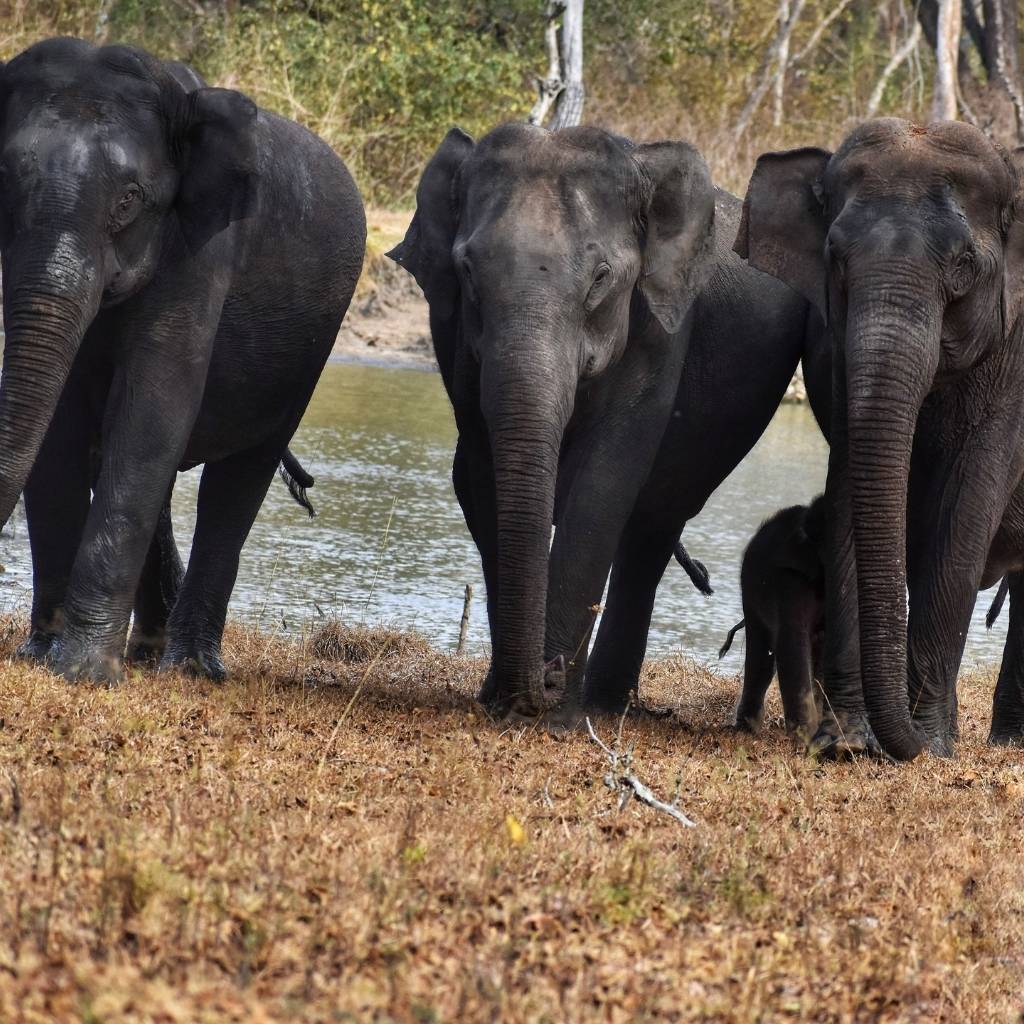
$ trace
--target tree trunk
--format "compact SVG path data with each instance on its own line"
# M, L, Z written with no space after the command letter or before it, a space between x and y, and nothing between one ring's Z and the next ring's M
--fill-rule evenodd
M936 51L936 71L933 95L932 120L955 120L957 116L957 66L962 16L961 0L939 0L935 47Z
M1024 97L1021 90L1018 44L1018 16L1016 0L983 0L984 23L984 43L983 58L990 80L998 83L1006 92L1012 102L1014 111L1016 140L1020 143L1024 129Z
M582 117L585 95L583 79L583 20L584 0L566 0L561 42L564 88L558 97L554 116L551 126L552 130L579 125Z

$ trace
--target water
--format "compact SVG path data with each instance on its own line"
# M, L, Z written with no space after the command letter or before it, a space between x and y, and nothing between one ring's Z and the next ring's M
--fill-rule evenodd
M455 645L466 583L473 584L475 594L469 641L480 650L487 642L482 579L476 554L450 485L450 468L455 439L453 418L438 374L333 363L327 367L292 447L317 480L311 494L320 515L310 521L276 480L246 545L230 611L234 617L290 632L311 627L323 615L416 628L442 648ZM714 660L727 630L742 617L738 575L743 548L762 520L782 506L808 501L824 487L826 446L805 407L782 406L759 443L686 530L686 547L709 567L716 593L710 600L700 596L673 561L659 590L648 651L652 654L683 650L701 659ZM0 579L0 600L6 608L28 606L31 575L25 526L20 514L0 538L0 561L7 567ZM1000 657L1007 616L988 634L983 616L994 590L980 598L967 644L966 665ZM175 527L184 558L191 535L199 470L180 475L174 498ZM722 666L733 671L742 668L742 633Z

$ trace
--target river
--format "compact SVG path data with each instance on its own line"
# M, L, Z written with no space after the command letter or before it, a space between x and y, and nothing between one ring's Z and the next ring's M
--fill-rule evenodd
M466 583L475 587L469 642L479 651L487 642L482 580L477 555L451 488L450 469L455 437L453 418L438 374L331 362L326 369L292 447L317 481L310 494L320 514L311 521L276 480L244 549L230 615L289 633L312 629L324 615L417 629L442 649L455 646ZM827 449L806 407L789 405L781 407L759 443L686 529L686 547L710 569L715 595L708 600L695 591L680 567L671 562L659 591L648 650L653 655L683 650L701 660L714 661L726 631L742 617L738 576L743 548L761 521L782 506L808 501L823 488ZM7 609L26 607L30 599L31 569L24 521L20 512L0 538L0 600ZM980 597L968 639L965 666L999 659L1004 638L1007 613L990 633L984 629L984 614L994 590ZM184 558L191 535L199 470L180 475L174 497L175 527ZM743 640L739 638L722 666L731 672L742 669Z

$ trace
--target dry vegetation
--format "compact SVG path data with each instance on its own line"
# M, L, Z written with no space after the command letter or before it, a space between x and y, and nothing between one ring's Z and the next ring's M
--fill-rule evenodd
M647 697L677 706L673 719L626 722L623 740L636 745L638 774L666 799L674 793L700 826L691 830L635 801L622 812L602 782L604 755L583 736L564 739L494 726L471 699L482 664L437 653L417 639L384 634L367 660L365 641L336 630L304 645L235 629L230 634L231 682L222 686L137 672L117 691L67 685L42 671L8 663L0 671L0 1020L5 1022L436 1021L1018 1021L1024 970L1023 774L1021 754L984 746L992 679L964 680L961 758L900 767L873 763L817 766L799 755L776 727L760 740L737 736L724 726L737 684L674 658L649 665L644 682ZM332 645L356 655L354 663L316 658ZM18 626L6 624L0 654L9 655Z

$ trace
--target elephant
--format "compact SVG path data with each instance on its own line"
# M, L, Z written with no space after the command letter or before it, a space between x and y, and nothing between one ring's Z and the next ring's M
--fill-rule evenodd
M694 325L669 424L616 552L603 613L586 672L586 706L592 710L620 714L627 706L642 707L635 698L658 586L687 521L697 516L713 493L755 445L776 412L798 365L802 363L810 407L827 441L831 401L831 339L818 312L806 299L773 277L749 266L732 251L742 212L742 200L718 188L716 192L715 270L695 303Z
M704 159L685 141L636 144L598 128L578 127L552 132L530 124L504 124L475 140L452 128L421 175L414 216L404 239L389 255L413 275L427 297L434 350L458 428L452 484L483 562L493 660L479 698L503 715L567 725L578 718L586 648L613 556L671 416L692 323L691 307L710 273L716 199Z
M820 718L820 693L814 684L822 680L825 609L824 548L825 542L824 495L805 505L796 505L780 510L762 524L745 549L741 569L743 620L731 631L718 656L725 656L737 628L746 628L746 642L743 687L736 714L736 727L755 732L763 726L765 694L777 669L787 730L810 741Z
M170 611L160 666L222 680L221 639L242 546L327 359L361 270L365 243L363 202L345 166L327 145L303 127L266 111L237 91L206 87L194 72L136 49L63 38L40 41L0 68L0 237L6 341L0 390L0 523L5 523L24 491L33 563L31 635L23 650L66 677L115 684L121 677L129 620L150 598L158 626L176 575L166 510L176 471L203 464L191 557Z
M811 750L822 755L846 756L880 750L896 760L910 760L925 750L951 757L958 734L956 682L976 592L1024 566L1024 353L1021 299L1024 292L1024 227L1019 155L1010 155L976 128L958 122L916 123L887 117L866 122L852 131L835 152L808 148L760 156L748 186L736 251L754 266L780 278L813 302L830 324L834 340L831 444L826 491L827 524L825 689L828 705ZM1010 579L1010 625L994 699L990 743L1024 741L1024 603L1015 603L1018 575Z
M541 679L560 683L589 710L618 712L628 706L640 673L657 587L687 520L696 516L712 493L754 445L773 415L801 358L814 414L827 433L831 395L830 342L819 314L804 298L772 277L746 265L732 250L743 207L739 199L715 188L711 268L705 270L693 311L685 363L676 381L668 419L652 463L629 467L647 472L631 510L623 499L615 530L593 533L585 511L574 512L572 504L590 496L560 479L562 519L555 515L556 531L547 586L535 583L530 610L534 643L545 637L543 653L531 655L529 664L547 663L543 678L531 668L535 690ZM469 156L479 156L479 146L458 130L451 132L421 177L416 215L405 239L391 255L415 275L430 302L432 331L439 365L455 410L460 435L453 468L455 490L483 561L493 642L496 637L498 580L495 501L487 422L481 412L477 364L468 341L478 329L460 305L465 286L451 262L457 230L463 238L471 233L463 214L467 186L462 169ZM586 435L573 423L560 462L572 470L585 456ZM593 653L588 660L587 644L613 544L611 579ZM480 697L486 702L507 698L507 683L497 684L497 652ZM687 571L699 590L709 586L706 570L692 562ZM523 129L508 129L524 146L542 136ZM548 529L534 523L534 543L547 549ZM606 146L630 146L626 141L591 130ZM619 488L623 482L606 469L603 486ZM559 656L566 662L572 678L561 676ZM533 187L539 192L544 175L536 170ZM544 705L547 694L538 691L534 706ZM547 606L537 604L536 594L547 592ZM639 473L630 473L628 484L634 490ZM562 581L567 573L574 574L571 588ZM468 165L479 175L483 160ZM587 590L577 589L585 570Z

